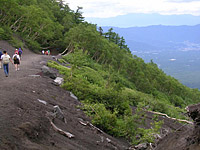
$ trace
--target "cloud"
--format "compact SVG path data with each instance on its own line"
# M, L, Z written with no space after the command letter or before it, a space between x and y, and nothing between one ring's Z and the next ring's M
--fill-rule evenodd
M198 0L165 0L168 2L196 2L194 1L198 2Z
M83 8L83 13L84 17L88 17L103 18L113 17L130 13L157 13L166 15L177 14L185 14L200 15L200 1L192 0L66 0L69 4L70 8L74 10L77 9L77 6L82 6Z

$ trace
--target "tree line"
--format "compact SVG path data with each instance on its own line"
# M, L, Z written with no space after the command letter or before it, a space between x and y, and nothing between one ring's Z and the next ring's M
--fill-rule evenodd
M13 32L18 35L25 40L32 49L39 49L47 47L52 48L60 48L61 50L66 46L62 44L64 33L67 32L71 28L75 26L80 23L84 22L84 17L82 16L81 7L78 7L76 11L71 10L62 0L4 0L0 0L0 23L1 27L0 29L1 39L5 39L10 40Z
M191 89L183 85L177 80L171 76L167 76L162 70L158 68L156 64L152 61L149 63L145 63L144 60L130 53L127 49L123 49L117 44L111 40L107 40L109 38L104 36L108 34L107 32L105 35L99 33L96 29L96 25L89 25L81 24L71 29L66 33L65 37L65 41L66 45L70 45L69 52L73 52L75 48L83 49L83 53L87 53L90 57L98 63L102 65L106 68L111 68L116 71L117 74L119 74L131 82L131 86L126 84L122 82L123 85L130 87L159 98L165 97L173 104L179 107L183 107L193 102L199 102L200 98L199 97L200 92L196 89Z
M22 0L0 0L0 38L3 39L10 40L13 38L12 35L14 33L18 35L25 40L25 41L31 49L38 49L47 48L59 50L61 51L67 47L64 44L64 36L71 28L75 27L79 24L86 24L91 25L85 21L81 11L84 8L77 6L76 11L70 9L67 3L66 5L63 0L28 0L30 1ZM115 43L119 45L122 48L126 48L128 51L128 48L123 37L120 38L119 35L111 31L114 29L110 29L109 32L104 34L106 38L107 38L111 41L115 40Z

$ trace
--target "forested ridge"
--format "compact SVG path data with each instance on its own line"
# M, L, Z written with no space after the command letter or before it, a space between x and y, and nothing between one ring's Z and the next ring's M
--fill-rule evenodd
M61 0L0 0L0 39L9 41L13 46L22 48L26 46L37 53L43 49L49 49L60 52L66 50L67 54L57 62L49 62L49 66L56 68L65 76L65 81L62 86L67 90L72 91L84 104L83 110L93 118L93 123L100 128L110 134L116 136L121 136L125 137L134 144L146 141L153 142L153 136L148 136L157 133L161 122L155 122L152 129L146 129L138 128L143 120L137 119L143 116L141 113L132 115L132 106L138 107L138 110L145 109L165 113L172 117L181 118L185 118L184 113L184 109L187 105L200 102L200 92L196 89L192 89L182 85L179 81L172 77L167 75L161 70L157 66L153 61L146 63L140 58L132 54L126 43L124 38L114 32L112 28L105 32L101 28L96 25L86 22L81 11L83 7L77 7L76 11L71 10L68 5Z

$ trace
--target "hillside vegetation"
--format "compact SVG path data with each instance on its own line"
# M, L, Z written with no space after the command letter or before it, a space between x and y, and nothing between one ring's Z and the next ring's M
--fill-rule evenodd
M29 48L36 51L46 48L59 51L67 50L67 54L60 59L60 63L50 61L49 66L56 68L65 76L65 81L63 85L65 89L73 92L84 104L83 108L87 114L93 118L93 123L103 130L112 135L125 137L135 144L146 141L153 142L153 135L158 132L161 122L155 122L152 129L145 129L139 128L144 118L144 114L138 113L132 116L132 106L138 107L138 112L140 109L151 110L161 112L177 118L185 118L184 113L184 108L190 104L200 102L200 92L196 89L191 89L183 85L174 78L168 76L161 70L157 66L154 62L146 63L140 58L131 54L129 49L125 42L124 38L120 36L111 29L105 34L101 28L97 29L96 25L85 22L81 12L82 7L78 7L76 11L72 11L69 7L61 1L51 0L0 0L0 38L11 42L15 47L24 47L23 43L20 39L24 41Z

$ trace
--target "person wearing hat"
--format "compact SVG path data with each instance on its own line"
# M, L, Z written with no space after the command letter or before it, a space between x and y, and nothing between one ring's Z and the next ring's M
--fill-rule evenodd
M19 71L20 58L19 54L18 53L17 51L13 56L12 58L14 62L16 72L18 69Z
M19 53L18 49L15 49L15 53L14 51L15 55L17 53L18 54Z

